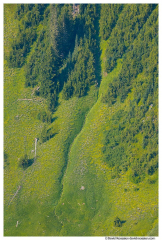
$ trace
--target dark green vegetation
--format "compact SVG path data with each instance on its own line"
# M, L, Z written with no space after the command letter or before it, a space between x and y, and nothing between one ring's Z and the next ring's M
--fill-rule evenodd
M115 171L117 175L122 171L127 171L130 166L132 170L131 175L131 180L136 183L144 179L145 174L152 175L158 168L158 128L157 113L155 112L153 107L157 105L158 99L158 9L154 9L156 7L149 5L144 12L144 9L143 5L136 6L132 4L131 8L134 9L134 14L131 20L135 19L137 24L137 18L142 15L147 20L149 12L150 17L149 18L143 27L140 32L139 32L133 28L137 36L136 39L129 42L128 48L123 58L123 63L122 68L117 78L115 77L111 83L110 81L108 90L102 100L110 105L110 106L117 101L124 102L129 93L133 90L133 97L129 102L127 110L121 110L121 109L112 115L112 125L116 124L116 128L110 127L109 131L105 132L104 146L103 151L105 155L105 161L112 167L116 166ZM141 135L142 141L143 154L139 155L140 153L132 154L132 150L138 141L138 136ZM125 37L122 33L122 28L121 29L121 34L118 30L118 34L115 39L117 41L123 37L122 45L126 44ZM107 51L111 52L109 44L106 51L106 56L108 55ZM144 14L148 10L146 17ZM114 54L114 60L116 61L116 57ZM137 78L141 74L141 79ZM151 16L151 8L153 11ZM124 24L123 29L126 29ZM137 10L137 16L135 13ZM128 27L132 27L133 24Z
M34 157L33 159L29 159L29 158L26 153L24 156L20 158L19 166L23 168L24 169L25 169L31 166L34 162Z
M8 62L10 67L21 67L25 64L25 74L26 80L25 85L33 87L37 85L39 86L36 90L35 94L39 95L48 99L49 110L54 111L57 104L58 93L63 89L63 95L64 99L68 99L72 96L76 96L80 97L86 94L91 84L94 84L95 78L95 67L94 69L95 60L94 56L96 52L96 38L95 40L96 32L94 25L97 17L97 12L96 5L86 6L82 6L80 9L80 14L73 20L72 10L73 12L72 5L60 5L58 4L49 6L45 4L28 4L30 5L19 4L15 16L19 21L17 36L11 45L11 50L8 57ZM30 51L32 47L32 52L27 60L27 55Z
M79 14L73 10L73 5L69 4L5 4L4 9L4 236L11 236L119 236L134 236L158 235L158 4L79 4ZM38 138L36 157L35 154L35 138Z

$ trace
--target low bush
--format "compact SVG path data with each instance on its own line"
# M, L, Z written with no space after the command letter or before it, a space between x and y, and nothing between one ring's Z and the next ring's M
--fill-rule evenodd
M122 222L117 216L114 221L114 226L117 227L121 227L122 226Z
M24 155L24 156L20 158L19 165L21 167L24 169L28 168L30 166L34 163L34 159L29 159L27 154Z

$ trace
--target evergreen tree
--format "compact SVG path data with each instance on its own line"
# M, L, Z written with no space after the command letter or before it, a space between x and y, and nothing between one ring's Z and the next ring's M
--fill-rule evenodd
M54 50L56 56L59 57L59 49L58 51L59 45L59 31L58 24L57 9L55 5L53 4L51 4L50 7L50 24L49 29L50 43L51 45Z

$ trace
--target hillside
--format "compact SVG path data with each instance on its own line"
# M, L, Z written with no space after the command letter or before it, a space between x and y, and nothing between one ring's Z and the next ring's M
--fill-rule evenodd
M158 4L81 4L74 9L72 4L4 4L4 236L158 236Z

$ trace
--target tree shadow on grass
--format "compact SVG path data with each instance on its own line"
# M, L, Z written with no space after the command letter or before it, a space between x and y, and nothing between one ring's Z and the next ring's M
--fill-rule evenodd
M53 117L51 120L51 124L52 123L59 117L55 116L57 117Z
M123 225L126 221L127 220L121 220L121 224Z
M58 131L52 128L52 127L48 129L46 129L46 126L42 131L40 139L41 144L42 143L44 143L48 141L52 138L57 134L58 134Z

